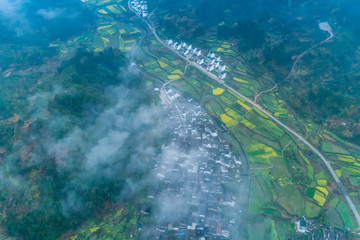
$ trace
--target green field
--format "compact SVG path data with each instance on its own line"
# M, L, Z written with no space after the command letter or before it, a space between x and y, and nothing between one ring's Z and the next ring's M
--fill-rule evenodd
M334 209L330 207L333 200L339 197L338 192L332 186L336 186L326 168L313 153L262 113L231 92L225 89L216 82L190 67L182 80L176 81L172 85L193 97L206 108L216 122L230 133L242 144L248 158L252 174L252 180L249 211L255 214L262 214L268 216L272 219L267 222L268 230L258 232L256 238L266 236L270 239L282 239L282 227L277 225L276 218L290 219L298 214L311 218L317 218L325 212L336 213L341 216L343 224L354 226L346 208L340 204ZM360 172L360 155L356 155L348 143L341 141L335 135L325 131L314 123L295 116L292 110L276 91L262 95L258 102L276 117L308 139L319 149L326 153L328 158L336 164L336 173L343 179L349 178L344 184L353 188L360 188L360 181L357 176ZM199 45L204 49L215 51L228 62L229 76L225 82L246 96L252 98L262 89L265 81L270 79L266 76L262 76L247 61L253 57L250 53L239 54L230 42L219 41L214 37L207 36L200 39ZM166 81L180 78L184 72L185 63L181 61L150 36L143 44L144 53L138 60L142 70L162 81ZM130 50L139 37L137 32L131 36L126 36L133 31L117 23L110 26L104 23L98 32L104 43L96 48L101 50L109 46L115 46L125 51ZM122 9L115 6L113 1L104 1L95 3L109 14L114 14ZM297 71L297 75L306 74L302 71Z

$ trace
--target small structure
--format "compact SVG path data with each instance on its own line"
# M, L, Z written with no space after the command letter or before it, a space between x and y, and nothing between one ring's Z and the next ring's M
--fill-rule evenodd
M220 71L223 72L226 70L226 65L222 65L224 66L220 66Z
M295 222L295 226L296 232L301 233L306 233L307 231L307 224L305 219L300 219L299 221Z

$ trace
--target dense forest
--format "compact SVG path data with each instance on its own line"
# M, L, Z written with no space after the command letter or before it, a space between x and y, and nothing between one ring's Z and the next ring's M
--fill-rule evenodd
M2 222L10 235L24 239L56 239L70 228L75 228L85 220L99 212L104 210L104 204L109 206L129 198L143 186L141 182L145 179L149 168L148 162L156 156L164 135L163 127L159 125L162 113L158 106L152 104L152 94L144 85L139 74L130 71L125 57L117 50L109 49L103 53L93 54L81 49L71 60L64 62L55 74L49 79L50 83L31 98L31 103L23 120L17 121L18 128L11 139L12 143L7 149L7 154L1 164L1 199ZM33 119L30 124L26 119Z

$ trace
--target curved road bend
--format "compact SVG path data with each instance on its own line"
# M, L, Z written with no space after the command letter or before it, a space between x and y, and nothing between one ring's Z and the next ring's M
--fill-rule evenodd
M342 183L335 173L332 167L325 157L310 143L300 135L280 121L258 104L237 91L228 85L213 74L208 72L207 70L186 58L182 55L163 42L157 34L156 30L152 21L149 18L149 21L145 21L155 37L159 42L178 56L210 77L221 85L225 87L233 92L237 95L245 100L253 106L266 115L279 125L297 138L312 150L315 154L319 156L328 169L338 186L346 200L350 208L354 215L359 227L360 227L360 216L354 204ZM332 32L330 37L323 41L324 42L333 37ZM318 45L314 45L309 51Z
M166 82L162 85L161 90L164 90L164 88L173 82L176 81L180 80L186 75L187 69L190 65L191 64L187 64L184 71L183 75L180 77Z
M334 35L332 31L328 30L328 31L330 34L330 36L324 40L311 47L303 52L298 56L296 58L295 62L294 62L290 71L286 78L279 82L274 85L271 89L265 90L261 92L255 96L254 102L257 102L257 98L263 94L266 93L270 92L278 87L279 84L283 82L288 80L290 78L294 71L296 66L300 59L304 56L309 52L315 48L325 43L335 36Z
M169 103L168 98L166 97L167 95L164 90L165 88L165 87L174 82L180 80L186 75L187 69L190 65L191 64L187 64L185 68L184 72L180 78L179 76L179 78L168 81L167 81L161 86L160 93L160 98L163 103Z

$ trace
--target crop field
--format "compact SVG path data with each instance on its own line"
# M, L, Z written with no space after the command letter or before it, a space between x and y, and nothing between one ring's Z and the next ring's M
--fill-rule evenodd
M322 136L321 148L323 152L327 155L328 159L332 161L334 166L336 175L341 179L346 187L350 193L354 192L356 193L360 191L360 186L358 181L360 172L360 156L356 149L353 145L350 144L343 141L336 141L337 137L329 132L325 132ZM360 199L358 194L353 194L351 197L356 205L360 205Z
M81 230L75 233L69 234L68 239L72 240L89 239L136 239L138 235L138 216L140 199L136 199L132 204L128 204L107 215L104 219L100 219L88 222L82 226Z
M96 34L92 37L91 41L87 44L92 51L99 52L104 51L105 48L110 47L117 48L124 52L129 51L136 45L138 41L142 36L141 31L127 24L121 22L115 21L107 21L103 19L104 21L100 23L96 30ZM91 8L96 8L98 13L101 15L121 17L126 16L128 11L127 6L127 2L122 0L81 0Z
M79 46L86 47L89 51L100 52L109 47L116 48L124 52L128 52L137 44L138 40L142 38L142 34L140 30L123 23L119 23L115 21L103 21L96 27L96 31L92 34L87 34L73 39L69 41L65 44L60 45L56 43L50 43L48 47L58 48L62 54L66 54L78 48Z
M213 94L215 95L219 95L223 94L223 93L225 90L221 88L215 88L217 89L213 89Z
M255 218L250 220L254 223L248 225L248 236L244 236L240 239L259 239L280 240L284 240L293 235L294 229L294 225L288 222L279 220L279 219L274 220L266 217L262 219ZM299 239L303 239L301 238L296 238Z
M313 218L318 217L323 209L328 209L329 202L334 196L328 187L332 180L323 166L318 171L318 160L314 161L312 156L304 146L293 142L292 138L267 117L248 106L244 100L218 86L218 84L210 80L202 81L197 80L195 85L184 79L173 84L181 89L185 86L192 89L185 92L193 92L203 102L209 113L225 127L242 143L253 172L250 199L249 211L275 217L289 218L297 213ZM271 103L271 107L278 117L287 118L289 114L285 108L282 101L277 101L273 95L266 99Z
M156 60L156 58L151 58L154 60L149 61L145 61L143 66L145 67L146 71L147 71L151 74L162 78L159 79L165 79L172 80L180 78L183 74L183 72L175 66L173 65L171 61L168 60L163 58Z
M323 141L322 144L322 149L324 152L331 153L348 154L350 154L348 153L350 152L345 149L341 147L330 142Z
M214 120L231 134L235 139L241 143L248 158L251 171L251 188L249 212L268 216L267 231L252 233L265 236L269 239L281 239L288 226L282 226L279 221L273 220L279 218L290 219L298 214L311 218L319 217L322 212L338 215L341 219L340 225L353 224L351 217L345 204L334 190L334 182L321 162L307 149L265 115L247 103L242 99L190 66L187 73L181 80L173 82L172 85L199 101L208 111ZM333 135L320 130L314 123L295 119L287 105L278 95L275 90L260 97L258 102L276 117L296 130L303 135L309 137L316 147L320 148L335 163L336 173L343 180L346 187L350 186L354 193L359 190L360 184L360 155L352 151L347 143L342 142ZM225 82L246 96L252 98L263 88L263 84L255 70L245 63L250 56L236 56L235 50L230 43L219 41L213 38L207 38L198 44L208 51L214 51L228 61L229 75ZM185 63L180 60L150 36L146 38L142 47L145 53L137 61L142 70L163 81L167 81L180 78L184 72ZM142 35L140 31L126 24L111 21L107 21L100 24L92 41L94 51L102 51L107 47L114 46L125 52L130 51L136 44ZM121 15L127 13L125 1L104 0L100 1L92 0L87 1L83 0L87 4L94 4L101 15ZM335 207L331 207L335 198L340 198ZM324 135L330 136L325 139Z
M210 51L217 53L219 56L228 57L236 57L236 53L235 52L232 48L231 44L227 42L218 41L214 40L207 40L206 43L206 47L210 49Z

